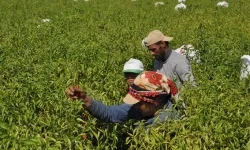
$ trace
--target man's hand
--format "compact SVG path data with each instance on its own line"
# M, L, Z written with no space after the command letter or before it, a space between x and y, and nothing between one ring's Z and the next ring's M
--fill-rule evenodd
M70 97L71 98L74 100L78 99L82 99L82 100L86 98L86 93L81 89L77 86L73 86L75 87L71 87L65 91L67 92L67 93Z
M83 107L87 107L89 106L91 102L90 97L86 95L86 92L82 89L81 89L77 86L72 87L72 85L70 88L66 90L66 92L69 96L70 98L74 100L79 99L83 101L84 102Z

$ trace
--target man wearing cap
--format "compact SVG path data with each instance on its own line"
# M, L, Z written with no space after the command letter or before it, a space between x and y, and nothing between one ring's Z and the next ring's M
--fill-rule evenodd
M186 57L173 51L169 46L169 41L170 41L174 38L167 36L165 36L162 32L158 30L153 30L155 31L150 32L146 38L142 41L142 44L148 48L151 53L151 55L155 57L154 66L154 70L159 72L167 76L170 80L174 81L179 90L181 89L184 82L189 81L190 81L191 84L195 86L194 78L193 76L191 67Z
M142 72L144 71L144 67L141 61L140 60L131 58L130 60L125 63L123 70L124 76L128 84L129 85L133 83L135 78Z
M101 120L107 122L124 122L130 119L134 119L138 121L141 120L146 120L146 124L152 124L158 121L163 122L166 118L171 119L176 119L178 115L174 109L170 109L173 100L178 91L174 84L165 76L159 73L152 71L147 71L139 74L131 85L128 93L123 100L124 104L117 105L111 106L107 106L100 101L95 100L85 94L85 92L77 87L70 87L67 91L68 95L73 99L79 99L84 102L83 107L91 114ZM164 106L168 109L157 113L158 109L159 110L165 107Z

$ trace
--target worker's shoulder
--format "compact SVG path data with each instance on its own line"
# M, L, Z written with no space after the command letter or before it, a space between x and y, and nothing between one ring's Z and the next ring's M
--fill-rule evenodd
M172 52L170 56L170 60L173 62L178 64L179 63L186 62L187 60L185 56L178 53L173 50L172 51Z
M187 58L183 55L178 53L174 50L173 49L171 53L171 57L172 57L180 59Z

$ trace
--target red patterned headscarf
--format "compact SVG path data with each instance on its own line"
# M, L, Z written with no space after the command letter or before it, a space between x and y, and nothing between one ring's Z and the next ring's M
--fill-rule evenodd
M175 96L178 92L178 91L174 83L164 75L160 73L152 71L145 71L147 72L143 72L139 75L138 75L134 81L134 82L135 83L130 86L128 94L126 96L123 101L128 104L134 104L140 102L138 101L143 101L156 104L158 103L156 99L162 95L170 95L171 93L171 97L175 97Z

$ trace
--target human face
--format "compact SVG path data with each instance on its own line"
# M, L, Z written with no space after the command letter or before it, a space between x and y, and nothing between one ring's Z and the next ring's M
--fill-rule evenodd
M149 107L148 107L144 104L142 104L141 107L140 106L142 116L145 117L154 116L154 112L151 111ZM155 104L150 104L153 105Z
M132 84L133 84L134 80L139 74L138 73L126 72L125 71L124 76L126 80L129 85Z
M140 101L141 102L136 103L135 106L140 112L141 116L144 117L151 117L155 116L156 112L161 109L165 106L165 103L154 104Z
M165 46L164 42L160 42L160 43L153 44L149 46L148 47L149 50L151 55L155 57L155 59L160 60L164 60L166 46Z

